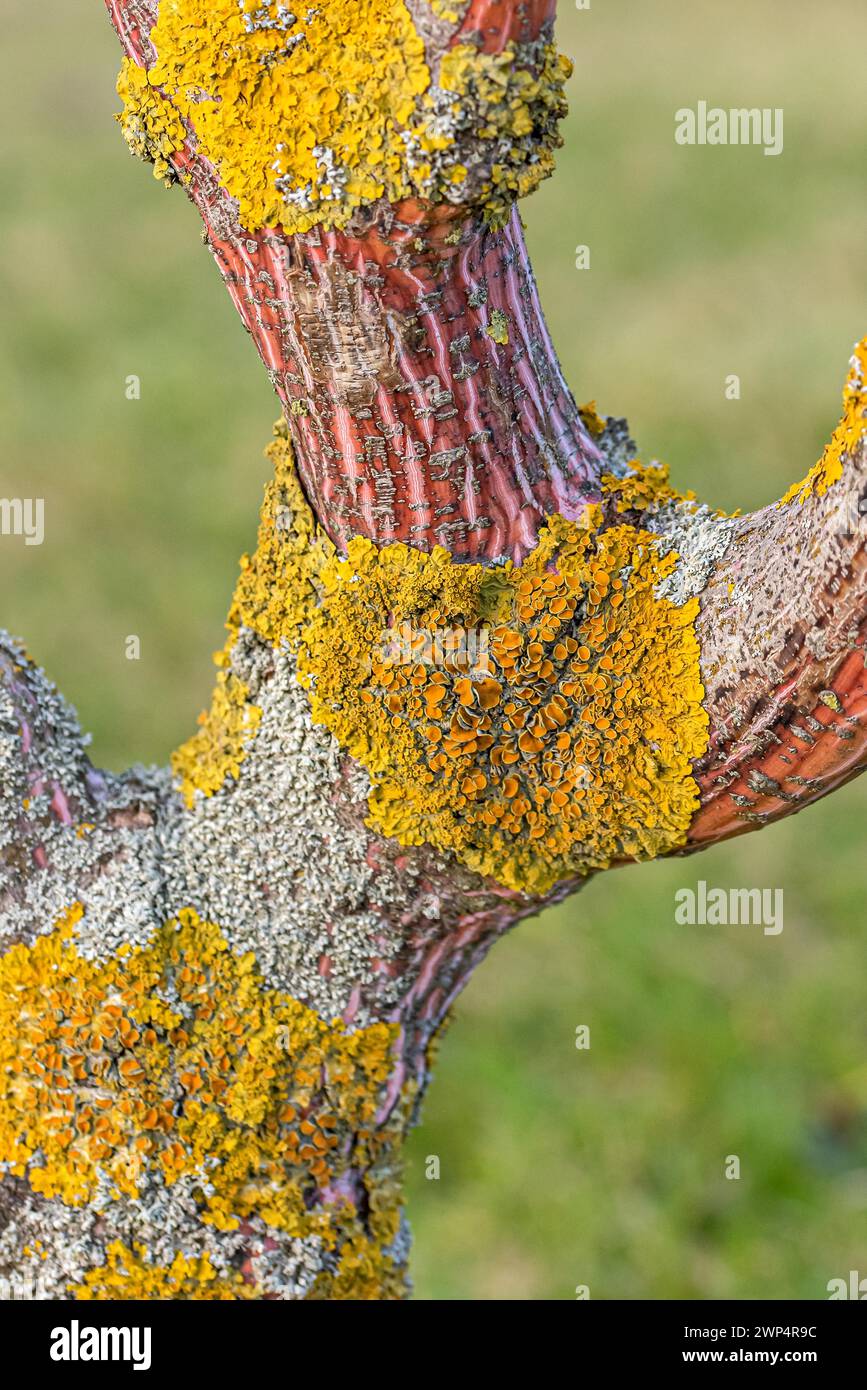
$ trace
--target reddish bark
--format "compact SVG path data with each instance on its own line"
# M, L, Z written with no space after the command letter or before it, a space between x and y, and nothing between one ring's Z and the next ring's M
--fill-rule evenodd
M340 546L358 534L380 544L401 539L425 550L441 543L459 560L522 559L553 511L577 519L599 496L605 457L585 428L562 376L544 323L516 211L501 231L486 230L477 211L406 203L371 207L345 230L287 237L279 227L252 234L238 225L237 210L191 133L172 163L203 216L211 249L286 409L303 484L320 521ZM688 851L787 815L854 776L867 763L867 569L862 529L831 533L827 498L811 497L799 511L770 509L743 521L704 591L697 628L711 737L707 753L694 768L703 800L683 849ZM299 755L308 711L286 718L277 697L277 655L247 651L239 638L236 655L269 711L271 742L255 787L257 873L270 897L280 884L288 847L270 839L261 807L274 805L277 761L297 757L298 782L307 778L320 849L332 880L352 877L366 907L367 869L388 889L377 902L378 921L342 948L334 929L344 906L295 914L292 898L267 926L295 930L295 915L307 922L295 944L309 970L299 970L294 996L315 1005L317 988L342 963L355 968L336 1012L351 1026L363 1014L398 1025L393 1069L374 1124L384 1127L409 1079L423 1092L429 1075L431 1042L452 1001L495 938L542 902L481 879L424 846L408 851L364 828L365 798L342 796L338 764ZM49 802L40 824L18 809L29 802L15 790L20 909L26 913L31 881L68 871L69 892L76 867L84 899L108 866L125 865L127 831L140 831L142 864L126 864L132 885L161 895L170 846L190 876L189 902L228 882L233 888L232 925L247 926L248 881L234 878L238 816L246 804L243 776L224 800L225 820L179 823L178 797L165 780L103 777L89 766L81 737L46 681L10 646L0 661L18 739L15 753L21 788ZM477 32L487 53L536 37L553 14L553 0L474 0L446 43ZM106 0L127 55L148 66L156 0ZM124 832L96 865L88 860L88 841L67 834L85 811L101 832ZM343 1175L345 1190L319 1189L310 1198L325 1208L350 1196L360 1208L364 1174L350 1166ZM856 507L867 463L863 444L837 490ZM564 880L545 901L560 899L580 885ZM354 832L343 860L340 832Z
M329 535L342 548L354 534L382 544L403 540L425 550L440 544L459 560L522 559L533 546L546 517L555 511L574 520L597 497L600 457L566 385L544 320L516 207L502 231L492 231L465 208L419 204L378 205L346 232L318 230L290 237L278 227L252 233L238 224L232 204L191 137L172 163L204 219L209 244L241 318L250 332L286 411L304 489ZM511 39L530 40L553 18L553 0L515 7L478 0L449 40L453 46L469 33L482 34L486 51L500 52ZM147 34L150 0L107 0L128 56L146 67L154 59Z
M358 234L323 232L289 238L273 231L235 239L208 235L216 261L286 408L304 488L330 535L342 548L356 534L382 545L401 540L427 550L440 543L457 559L521 559L533 546L546 516L554 511L576 519L588 501L598 500L599 453L584 427L562 375L542 315L517 211L503 230L495 233L451 209L431 212L403 204ZM491 338L492 314L504 314L506 343ZM459 244L447 243L453 228Z

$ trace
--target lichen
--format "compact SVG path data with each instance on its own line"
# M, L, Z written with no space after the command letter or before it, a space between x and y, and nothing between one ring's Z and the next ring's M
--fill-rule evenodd
M245 558L230 616L230 632L247 627L275 645L285 641L297 652L299 676L310 692L312 714L370 774L369 825L407 846L427 844L454 853L463 864L517 891L544 892L560 880L627 858L650 858L682 844L698 799L690 762L704 752L707 735L695 624L697 600L675 605L659 590L678 564L675 551L660 556L655 536L633 525L604 526L601 507L592 507L580 524L554 515L522 567L457 564L442 547L428 554L402 544L379 547L355 537L342 559L314 523L293 472L290 444L283 428L269 450L278 472L266 494L257 555ZM663 469L635 466L625 479L606 478L604 491L633 511L672 497ZM393 640L409 632L409 647Z
M669 484L669 467L656 461L646 465L633 456L634 446L623 438L625 422L604 421L595 415L595 403L582 409L582 417L602 446L612 441L611 426L613 422L618 437L616 446L619 457L612 461L618 471L602 473L600 484L603 496L619 515L634 521L637 516L640 525L654 536L660 554L674 557L675 563L657 583L656 595L680 607L702 594L713 571L727 550L734 532L735 519L696 501L694 492L680 492ZM624 454L622 444L629 443L632 448Z
M843 391L843 409L841 419L821 457L802 481L793 485L779 502L780 507L796 500L801 505L812 496L822 497L842 476L845 461L854 454L863 439L867 425L867 337L856 344L850 363L850 369Z
M500 54L484 54L473 43L458 43L444 54L435 82L425 60L424 45L403 0L326 0L296 14L274 0L177 0L162 5L150 37L158 57L148 72L125 70L121 80L126 107L122 120L135 149L150 158L156 148L162 169L185 119L195 132L198 150L218 169L224 188L237 201L241 223L249 232L280 224L290 234L317 226L343 227L359 207L384 197L393 202L410 197L482 205L492 223L502 222L512 201L535 188L552 169L558 122L564 113L563 85L571 67L550 42L510 43Z
M346 560L336 560L324 571L325 597L303 637L298 667L310 686L313 714L371 774L370 823L407 845L427 843L454 852L463 863L515 890L544 892L561 879L607 865L617 858L649 858L682 843L698 798L690 761L704 751L707 735L695 633L696 601L678 608L655 594L655 588L676 563L673 555L661 560L650 534L625 525L596 532L553 516L534 551L520 568L457 565L439 548L428 556L399 544L378 550L368 540L351 541ZM459 627L488 635L487 655L472 671L460 650L432 668L412 652L382 654L383 634L406 624L421 633Z
M396 1026L378 1022L353 1031L339 1021L329 1022L287 994L266 987L253 956L232 952L219 929L188 909L158 928L144 947L123 947L106 962L82 957L75 940L83 909L77 904L31 946L14 945L0 961L0 1166L10 1177L26 1179L35 1194L72 1206L137 1199L155 1177L168 1193L183 1180L193 1181L201 1224L231 1233L256 1220L274 1233L317 1238L335 1255L329 1266L340 1278L363 1266L363 1277L392 1283L402 1276L385 1250L398 1235L399 1205L393 1148L406 1121L406 1105L397 1104L392 1121L374 1124L393 1065ZM137 1297L245 1297L207 1261L179 1258L167 1266L154 1264L144 1251L113 1247L80 1286L78 1297ZM352 1199L325 1200L349 1171L363 1196L365 1211Z
M613 496L617 512L637 511L643 513L652 507L657 507L671 501L684 502L693 502L696 495L692 492L681 493L669 484L669 470L667 465L658 463L645 465L636 459L631 461L627 471L621 475L603 474L599 481L604 495Z
M499 345L507 345L509 341L509 327L508 320L504 312L499 309L494 309L490 315L490 319L485 331L490 338Z
M240 574L227 623L229 635L225 648L213 658L220 669L210 708L199 715L199 730L172 754L171 765L175 780L189 807L198 793L210 797L230 779L237 779L247 748L261 721L261 708L253 700L248 688L231 669L231 653L242 625L256 631L272 645L293 638L312 615L319 597L318 571L335 552L332 544L316 525L294 469L285 423L279 422L266 454L275 468L274 480L267 486L261 514L256 554L241 556Z
M579 415L583 423L593 438L597 440L604 435L607 425L606 418L601 416L597 409L596 399L594 399L579 407Z
M139 1242L132 1249L118 1240L108 1244L106 1263L87 1272L82 1283L70 1285L69 1291L71 1298L82 1301L146 1300L221 1301L249 1300L258 1297L255 1287L246 1283L238 1270L224 1275L214 1265L208 1255L190 1256L179 1250L169 1266L155 1265L149 1258L145 1245Z
M479 198L492 225L502 224L513 201L531 193L554 169L554 151L562 142L557 128L567 109L563 90L573 64L550 43L542 41L526 45L509 44L498 54L482 54L471 44L457 44L443 56L438 80L445 94L454 93L459 99L452 107L453 118L468 132L475 159L479 161L485 171ZM421 137L422 146L436 150L436 142L426 130ZM430 96L427 105L433 108L436 97Z
M320 571L336 554L334 546L317 524L304 495L293 462L292 449L285 422L281 421L274 426L274 438L266 449L266 455L274 469L274 477L265 490L255 554L242 556L240 574L228 620L230 631L234 633L243 625L257 632L273 645L295 638L313 615L321 596Z
M123 103L123 111L115 117L120 123L125 140L134 155L154 165L154 176L162 180L169 186L177 180L170 163L171 155L183 149L186 139L186 131L179 112L150 86L146 72L130 60L124 58L117 82L117 92Z
M460 16L460 12L466 8L468 0L429 0L431 8L437 17L449 23L457 23Z
M248 689L230 668L230 651L228 647L213 657L220 670L210 708L199 715L199 731L172 754L171 766L187 804L192 805L197 791L209 795L218 790L228 778L237 778L248 740L254 735L261 716L261 709L250 701Z

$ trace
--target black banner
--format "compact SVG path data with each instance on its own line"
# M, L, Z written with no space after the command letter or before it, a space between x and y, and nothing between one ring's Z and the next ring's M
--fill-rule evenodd
M432 1311L424 1302L358 1307L242 1302L9 1302L0 1303L0 1326L7 1355L19 1357L24 1346L28 1374L56 1383L102 1380L102 1375L152 1377L174 1384L180 1376L194 1378L200 1387L211 1377L223 1386L231 1375L293 1377L299 1374L298 1357L305 1358L305 1337L327 1335L327 1330L346 1326L345 1319L373 1334L380 1318L407 1330ZM678 1367L700 1373L708 1367L806 1367L827 1377L860 1362L867 1322L857 1297L817 1302L581 1302L561 1307L555 1327L568 1335L576 1370L666 1372ZM519 1303L510 1305L508 1331L486 1343L486 1355L514 1348L516 1309L523 1306L532 1325L540 1306ZM473 1310L474 1327L497 1315L498 1303ZM556 1345L546 1345L539 1368L558 1352ZM358 1353L364 1343L347 1344L347 1354ZM541 1356L541 1344L534 1338L532 1345ZM414 1373L411 1354L405 1372Z

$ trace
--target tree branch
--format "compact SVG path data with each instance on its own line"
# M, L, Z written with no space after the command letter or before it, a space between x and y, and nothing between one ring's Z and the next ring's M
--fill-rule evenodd
M0 1162L3 1166L0 1268L37 1273L51 1297L394 1297L406 1291L407 1234L400 1215L399 1148L428 1082L437 1032L472 969L504 930L610 865L692 850L780 817L830 790L864 767L863 344L855 356L841 429L801 492L748 518L723 518L672 491L662 469L638 465L625 423L574 406L545 328L514 202L550 171L566 69L550 42L553 3L442 0L319 5L302 20L268 0L107 0L123 49L124 135L166 181L182 183L204 216L206 239L283 404L255 554L243 558L212 706L167 770L96 773L73 715L15 643L0 646L0 928Z
M735 522L729 547L704 590L698 627L706 708L710 717L709 747L697 767L703 804L689 833L696 846L761 826L810 804L863 770L867 756L865 661L867 594L864 497L867 492L867 343L861 342L852 358L841 423L816 468L780 502Z

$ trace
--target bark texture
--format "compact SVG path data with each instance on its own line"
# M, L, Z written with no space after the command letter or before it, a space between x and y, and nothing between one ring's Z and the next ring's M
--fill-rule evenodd
M191 1298L401 1297L406 1291L408 1238L400 1202L400 1145L427 1085L438 1033L457 994L493 942L517 921L574 890L595 870L664 853L685 853L797 810L862 770L865 760L865 347L853 357L841 425L816 469L782 503L747 518L725 518L674 492L661 469L639 465L624 422L575 407L547 333L513 200L546 173L561 101L548 2L417 0L389 5L389 33L370 4L322 5L318 22L258 0L107 2L125 53L123 132L165 180L182 183L202 214L207 242L283 404L255 555L244 556L212 707L170 767L110 775L92 768L74 713L11 637L0 642L0 1221L0 1272L38 1279L45 1296ZM283 73L276 92L326 123L293 150L266 147L274 92L257 107L258 84ZM314 86L340 43L395 44L388 80L347 56L336 85ZM213 129L235 102L248 144L221 146ZM252 209L278 197L285 215L258 224ZM486 638L468 652L455 633ZM305 69L306 50L333 45Z

